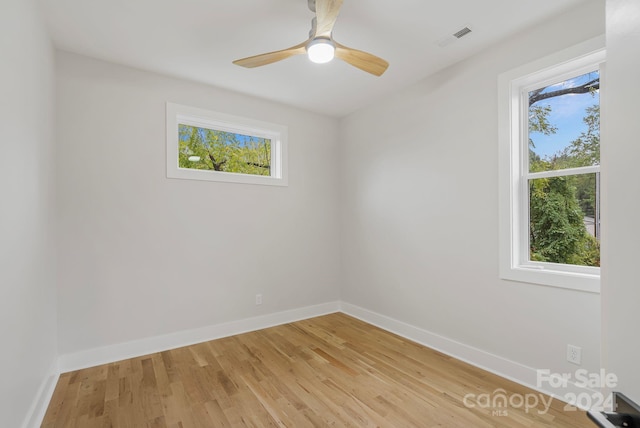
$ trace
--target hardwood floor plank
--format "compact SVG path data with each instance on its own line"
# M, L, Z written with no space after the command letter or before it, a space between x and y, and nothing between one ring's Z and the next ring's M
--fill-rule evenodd
M539 394L524 387L341 313L338 313L86 369L61 375L42 424L44 428L89 427L109 428L310 427L446 427L502 428L549 427L572 428L589 426L584 412L564 410L564 404L554 399L548 411L541 404L531 410L522 407L488 408L478 405L472 408L465 405L464 398L467 394Z

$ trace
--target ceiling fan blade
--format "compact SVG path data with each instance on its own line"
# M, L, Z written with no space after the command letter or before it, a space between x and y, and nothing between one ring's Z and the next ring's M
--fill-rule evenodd
M336 47L335 56L351 65L371 74L378 76L380 76L385 72L388 67L389 63L383 59L369 53L346 47L334 41Z
M299 44L289 48L281 50L258 55L253 56L233 61L234 64L248 68L252 68L262 66L283 60L293 56L306 53L306 46L310 40L308 40Z
M317 23L315 37L323 37L330 38L335 23L343 2L343 0L316 0L316 6L315 4Z

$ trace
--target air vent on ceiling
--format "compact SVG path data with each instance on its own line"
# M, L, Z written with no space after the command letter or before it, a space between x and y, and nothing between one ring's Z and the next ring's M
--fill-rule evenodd
M472 32L471 26L466 24L463 28L451 33L448 35L441 38L437 41L437 46L444 47L465 36Z
M464 28L454 33L453 36L459 39L464 36L470 33L471 31L471 29L467 27L464 27Z

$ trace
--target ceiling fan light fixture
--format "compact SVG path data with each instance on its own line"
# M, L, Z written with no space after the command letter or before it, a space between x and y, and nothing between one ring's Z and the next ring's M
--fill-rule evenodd
M380 76L385 72L389 65L387 61L372 54L345 46L333 40L333 28L344 0L308 0L309 8L316 14L312 21L312 27L306 40L289 48L248 57L233 61L237 65L248 68L254 68L278 62L294 56L307 54L310 60L315 63L328 63L335 57L359 69L376 76Z
M309 58L312 62L320 64L330 62L334 58L335 54L335 46L333 42L329 39L325 38L316 38L309 43L306 48L307 52Z

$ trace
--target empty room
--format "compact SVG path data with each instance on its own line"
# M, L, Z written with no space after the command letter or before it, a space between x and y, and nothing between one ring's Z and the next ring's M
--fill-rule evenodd
M640 182L635 173L640 156L637 125L640 114L640 3L636 0L368 0L0 0L0 98L2 131L0 237L0 426L9 427L599 427L640 426L640 346L633 340L640 327L638 283Z

